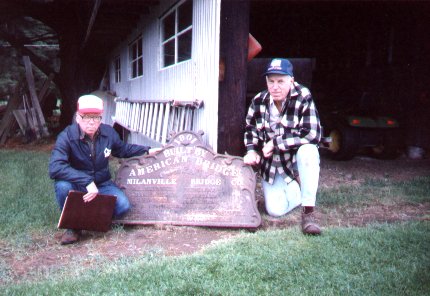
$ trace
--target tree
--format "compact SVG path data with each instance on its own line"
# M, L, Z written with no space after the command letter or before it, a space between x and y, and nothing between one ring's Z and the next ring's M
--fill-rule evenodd
M49 72L57 73L59 68L58 51L58 42L56 38L56 34L48 27L42 23L29 17L24 17L17 19L11 20L7 23L7 27L0 30L0 36L5 36L4 40L9 39L14 44L18 44L18 48L23 43L23 52L19 51L8 42L0 40L0 98L6 97L12 93L16 83L23 76L24 70L22 63L22 54L28 54L30 48L33 56L37 56L40 60L49 61L51 68ZM35 67L35 81L45 80L46 75Z
M29 55L34 65L45 74L55 73L54 82L59 90L63 102L62 107L61 128L71 122L77 99L82 94L91 92L98 88L106 71L107 57L114 46L118 45L136 26L139 20L150 11L150 6L159 5L159 0L43 0L0 0L0 40L6 41L16 49L19 54ZM8 29L8 24L25 17L30 17L41 22L55 33L57 43L59 47L58 56L60 62L58 70L54 67L51 60L40 56L31 48L25 47L31 38L24 38L24 34L13 34ZM44 34L38 33L36 39L46 38Z
M15 51L10 50L10 54L17 54L18 60L23 55L28 55L36 67L47 76L51 73L55 74L54 81L62 98L61 118L60 123L62 128L71 122L77 99L81 94L91 92L97 88L105 70L105 64L104 59L93 59L83 41L86 35L88 15L91 11L91 6L86 5L86 1L46 1L16 0L14 1L0 1L0 38L3 44L8 44L13 47ZM32 46L41 42L47 43L52 42L58 43L58 50L55 54L61 62L57 64L51 55L45 50ZM27 24L37 24L30 29ZM11 79L10 75L3 79Z

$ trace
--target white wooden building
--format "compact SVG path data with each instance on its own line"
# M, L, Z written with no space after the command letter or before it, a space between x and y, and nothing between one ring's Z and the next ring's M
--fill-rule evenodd
M115 102L106 97L106 104L109 111L107 122L120 125L129 131L127 141L154 146L165 144L169 137L170 132L185 129L200 130L204 131L204 141L215 149L217 148L219 78L220 26L220 14L221 0L183 0L179 1L167 0L154 7L148 16L146 15L135 29L111 54L109 64L109 90L116 95Z

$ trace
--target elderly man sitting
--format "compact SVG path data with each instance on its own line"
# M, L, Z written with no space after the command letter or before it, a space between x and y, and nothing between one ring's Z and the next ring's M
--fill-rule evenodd
M244 137L244 142L248 153L243 157L246 164L259 166L262 179L266 210L270 216L282 216L301 204L302 208L302 233L319 235L322 230L315 220L314 211L320 171L318 145L321 139L321 127L318 113L309 90L303 86L294 81L293 67L289 60L276 58L272 60L268 65L264 74L267 85L267 90L260 92L253 98L246 117L246 125Z
M122 141L116 131L110 126L102 123L103 100L93 95L84 95L79 98L77 104L76 122L64 129L59 135L51 155L49 166L49 177L55 180L55 194L60 210L63 208L66 198L70 190L86 192L83 198L85 202L91 202L99 193L117 196L114 214L117 218L130 210L130 204L126 195L113 183L109 169L109 155L121 158L126 158L142 155L149 152L151 147L127 144ZM79 240L80 230L68 229L61 238L61 244L70 244Z

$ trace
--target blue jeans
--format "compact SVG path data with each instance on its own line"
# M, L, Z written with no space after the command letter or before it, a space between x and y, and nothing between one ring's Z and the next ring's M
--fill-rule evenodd
M100 194L114 195L117 197L114 212L114 218L118 218L124 214L129 210L131 206L129 201L127 197L122 190L117 187L111 180L105 182L97 185ZM74 190L83 192L87 192L86 187L82 186L66 181L60 180L54 182L55 191L57 204L59 205L60 210L62 210L67 196L70 190Z

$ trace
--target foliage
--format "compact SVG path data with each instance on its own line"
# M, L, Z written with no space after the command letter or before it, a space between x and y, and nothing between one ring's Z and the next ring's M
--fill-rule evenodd
M57 72L59 68L59 61L58 56L59 50L55 32L44 24L30 17L23 17L9 20L4 27L6 27L9 34L13 34L17 39L22 40L24 46L31 51L42 60L51 65ZM12 95L16 82L25 77L25 72L22 60L22 56L20 52L6 41L0 39L0 99L7 98ZM42 84L46 77L37 67L33 67L34 74L36 85Z

